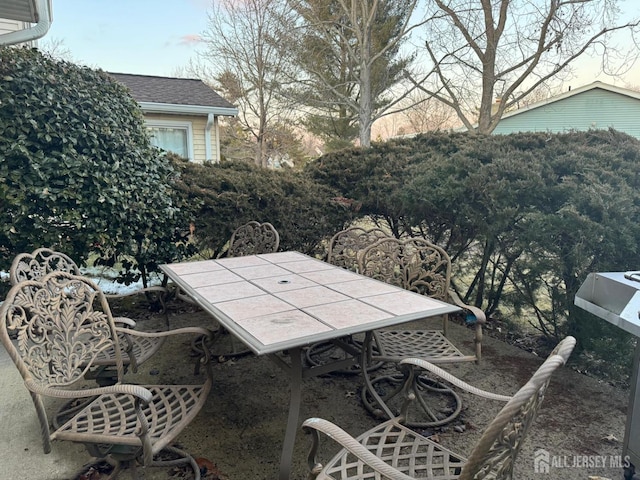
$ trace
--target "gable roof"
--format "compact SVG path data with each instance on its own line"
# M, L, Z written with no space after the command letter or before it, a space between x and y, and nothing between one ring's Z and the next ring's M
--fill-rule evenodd
M219 95L202 81L198 79L177 78L118 73L109 73L114 79L129 89L132 96L140 105L144 112L164 113L201 114L212 113L218 115L237 115L238 111L236 107Z
M593 83L577 88L529 105L509 112L502 115L501 120L517 115L522 114L540 107L551 104L594 89L600 89L632 98L640 101L640 92L619 87L599 81L592 82Z

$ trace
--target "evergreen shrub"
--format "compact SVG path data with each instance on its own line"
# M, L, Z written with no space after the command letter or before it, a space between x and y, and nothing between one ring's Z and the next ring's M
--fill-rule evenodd
M306 171L311 178L337 189L341 195L361 205L360 213L384 219L400 234L422 235L444 246L454 260L456 289L467 302L481 307L493 318L515 315L554 342L566 334L577 335L579 351L587 352L598 351L604 367L609 361L630 366L634 340L631 336L573 306L575 294L589 272L640 270L640 141L613 129L561 134L538 133L486 136L439 132L374 144L371 148L346 150L326 155L308 165Z
M130 281L154 269L157 263L179 256L178 232L188 229L172 196L174 171L170 163L160 151L151 146L139 107L124 88L104 72L49 58L34 49L2 47L0 51L0 270L8 271L11 260L16 254L44 246L63 251L80 263L96 252L105 264L123 263L123 280Z
M276 170L262 168L242 161L225 161L215 164L209 163L201 164L179 161L180 179L177 186L194 228L194 237L202 256L216 257L222 254L234 229L251 220L272 223L280 234L280 250L294 250L313 255L323 255L322 241L340 229L353 218L353 211L338 200L335 190L311 180L298 171L288 168Z

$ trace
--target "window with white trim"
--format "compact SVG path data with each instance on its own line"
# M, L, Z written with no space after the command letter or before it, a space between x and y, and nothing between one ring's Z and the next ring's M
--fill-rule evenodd
M164 120L147 120L146 126L151 138L151 144L164 150L169 151L193 161L193 143L192 126L191 122L179 122Z

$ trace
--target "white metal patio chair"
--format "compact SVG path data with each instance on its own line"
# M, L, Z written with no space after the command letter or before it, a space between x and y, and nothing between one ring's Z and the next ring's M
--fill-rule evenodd
M22 253L15 257L10 268L10 284L14 285L25 280L39 280L51 272L62 271L77 275L81 275L78 265L66 254L47 248L39 248L30 253ZM161 346L164 341L164 337L144 337L127 335L128 330L121 330L119 334L119 343L125 354L123 361L125 371L130 368L133 373L137 372L138 366L150 358ZM98 383L106 385L114 382L117 377L115 370L115 352L107 349L101 352L100 356L93 362L94 368L87 372L87 378L95 379ZM105 294L105 299L118 299L135 294L156 293L164 307L163 299L167 291L164 287L150 287L130 293L124 294ZM114 317L116 325L130 329L134 329L137 323L133 320L125 317Z
M272 224L268 222L260 223L256 221L251 221L235 229L229 241L229 246L226 255L232 257L277 252L279 247L280 239L278 232Z
M170 445L196 416L206 401L212 382L206 351L196 369L205 364L206 375L205 383L193 385L141 385L125 383L123 361L119 339L122 335L151 338L172 336L179 334L195 334L205 338L213 333L203 328L193 327L155 333L140 332L116 326L105 295L90 279L60 271L51 273L38 280L26 280L12 287L0 309L0 340L22 376L33 401L40 424L44 452L49 453L55 440L83 443L91 455L111 463L115 469L110 478L115 478L124 463L147 466L163 466L189 462L197 479L201 478L199 469L192 456ZM113 352L117 377L116 384L92 388L81 388L80 382L86 374L106 352ZM66 410L66 418L59 424L49 421L46 403L53 398L75 402L78 406ZM164 450L181 457L166 464L157 457Z
M67 255L49 248L39 248L30 253L21 253L15 257L10 268L10 281L11 285L24 280L29 280L38 279L53 271L65 271L80 275L81 273L77 264ZM155 295L163 310L165 309L165 298L169 292L164 286L148 286L150 287L140 288L128 293L109 294L105 293L106 298L110 300L114 300L136 295Z
M369 246L375 243L379 240L391 237L383 229L376 227L370 228L366 228L359 226L353 226L338 232L330 239L327 250L327 262L353 271L357 271L359 267L358 259L360 254Z
M525 437L537 414L553 372L567 361L575 345L574 337L568 337L563 340L523 387L511 397L484 391L471 386L425 360L413 358L402 360L404 364L436 374L458 387L485 398L508 402L487 427L467 458L406 427L402 416L387 421L361 435L356 439L331 422L317 418L310 418L303 423L303 429L312 435L312 445L308 459L310 471L309 478L321 480L377 480L383 478L393 480L429 479L434 480L476 480L483 479L506 480L512 478L515 463ZM324 465L318 461L321 432L342 446L342 450ZM408 392L407 405L415 400L412 392Z
M233 257L270 253L274 253L278 251L280 239L279 234L273 225L268 222L249 221L234 230L230 238L228 247L222 256ZM235 337L220 327L216 338L209 346L211 354L214 358L227 359L247 355L252 352ZM178 290L175 296L190 303L194 303L188 296Z
M364 343L368 346L361 361L363 365L381 362L390 363L400 366L402 359L409 357L418 357L437 364L474 361L479 362L481 358L482 326L486 320L484 312L479 308L464 304L451 288L451 261L444 249L422 238L385 238L366 248L359 257L360 273L414 292L457 305L465 312L466 322L473 324L474 353L465 354L447 338L448 315L443 316L441 328L427 328L427 320L424 327L416 330L378 330L372 333L373 340ZM410 375L409 366L403 363L401 368L393 369L392 373L379 370L376 377L372 377L368 368L363 372L365 384L362 390L362 399L365 406L375 416L388 419L396 417L403 402L401 393L408 388L407 382L413 382L412 388L418 396L411 409L414 413L405 418L407 426L424 428L446 424L457 417L463 407L460 398L454 391L425 375Z

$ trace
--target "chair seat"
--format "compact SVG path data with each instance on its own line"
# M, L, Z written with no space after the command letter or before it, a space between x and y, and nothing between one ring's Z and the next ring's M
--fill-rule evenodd
M141 364L154 355L157 350L161 347L165 339L164 337L149 337L129 336L123 333L118 333L118 338L122 353L122 358L123 364L127 365L132 361L125 349L129 346L127 338L130 339L133 348L132 352L137 364ZM112 347L99 353L93 365L113 365L115 361L115 352Z
M52 434L51 438L89 443L98 441L104 444L114 444L143 447L139 437L139 424L134 405L134 396L122 394L105 394L97 397ZM204 404L211 387L212 382L208 381L202 385L166 385L143 386L153 394L153 400L142 409L147 422L154 455L164 448L198 413Z
M441 363L449 361L453 361L457 362L466 360L468 356L464 354L448 339L444 335L442 331L436 330L424 330L390 331L383 330L376 332L381 352L380 356L386 359L402 359L408 357L414 357L423 358L433 363ZM475 357L470 357L469 360L475 360Z
M426 478L436 480L449 480L458 477L466 459L443 447L439 444L405 427L394 420L389 420L359 436L357 440L380 459L407 475L414 478ZM359 480L374 479L381 479L380 475L346 450L344 449L329 461L317 478L334 480L358 478Z

